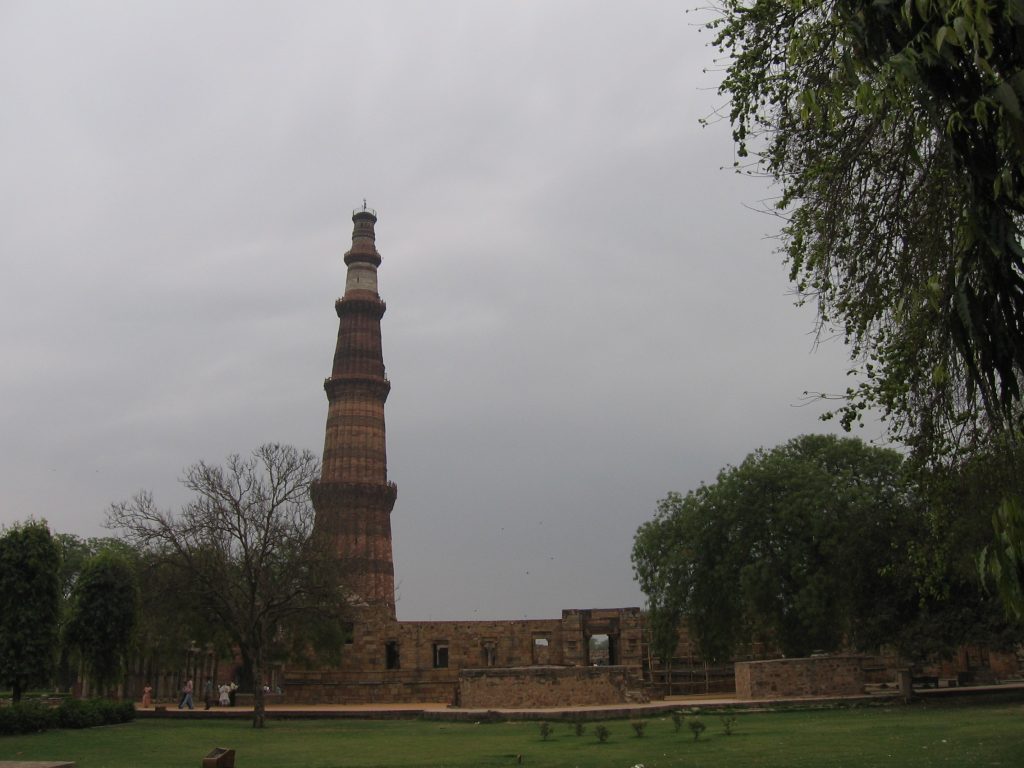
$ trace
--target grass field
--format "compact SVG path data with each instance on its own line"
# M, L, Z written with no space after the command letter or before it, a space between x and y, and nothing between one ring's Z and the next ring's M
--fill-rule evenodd
M271 721L263 731L254 731L246 723L233 721L145 720L118 726L0 738L0 760L74 760L80 768L200 766L202 757L215 746L235 748L237 768L308 768L392 766L484 767L491 766L630 768L641 763L645 768L743 766L790 768L941 766L947 767L1024 766L1024 704L892 707L864 709L738 714L733 736L725 736L719 714L698 715L708 728L696 743L686 725L677 734L670 717L649 718L643 738L636 737L629 721L608 721L609 741L601 744L595 736L596 723L587 723L585 735L576 736L569 724L553 723L550 738L542 740L537 722L470 724L429 721L359 721L355 720Z

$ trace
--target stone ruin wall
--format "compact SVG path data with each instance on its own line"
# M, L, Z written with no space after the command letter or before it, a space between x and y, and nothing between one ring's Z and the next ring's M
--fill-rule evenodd
M739 662L735 663L736 698L744 699L796 698L814 696L832 696L863 695L865 688L865 656L828 656L820 657Z
M639 675L629 667L617 666L592 667L545 667L506 669L483 669L463 670L459 675L460 707L483 709L612 705L648 700L642 691L643 685Z
M288 699L292 703L373 703L428 702L456 704L459 700L459 672L472 669L492 669L566 667L589 667L589 637L606 634L612 639L615 665L632 668L638 676L642 665L641 611L637 608L563 611L562 619L545 620L405 622L391 620L385 615L364 614L355 624L351 643L345 645L339 665L330 669L291 670L284 675ZM594 703L603 703L609 695L592 684Z

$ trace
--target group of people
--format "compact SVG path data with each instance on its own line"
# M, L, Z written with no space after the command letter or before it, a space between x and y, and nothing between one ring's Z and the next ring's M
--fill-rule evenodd
M238 688L236 682L224 683L219 686L215 686L212 677L207 677L203 687L203 701L205 705L205 710L209 710L215 703L221 706L235 706L235 694ZM194 709L194 685L192 679L188 679L182 687L178 703L178 709ZM153 690L152 686L146 685L143 689L141 705L144 709L151 708L153 704L152 694ZM269 682L262 686L263 693L272 693ZM282 690L278 686L273 692L280 694Z
M215 687L212 678L208 677L203 687L203 700L207 711L216 703L221 706L234 706L234 695L238 687L234 682L221 684L219 687ZM178 709L194 709L194 687L192 678L183 683L178 703ZM142 708L152 708L152 686L146 685L143 689Z
M235 682L225 683L216 688L211 677L207 677L203 689L203 699L206 711L210 709L215 700L221 706L233 706L234 693L237 689ZM187 708L194 709L193 694L193 682L190 678L183 686L178 705L179 709ZM143 702L145 707L145 692Z

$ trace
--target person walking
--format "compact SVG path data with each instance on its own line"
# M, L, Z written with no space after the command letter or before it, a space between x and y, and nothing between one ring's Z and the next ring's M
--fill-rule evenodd
M214 698L214 685L211 677L207 677L204 687L204 692L203 690L204 698L205 710L209 710L211 708Z
M182 710L186 705L190 711L194 709L193 696L193 681L190 679L183 685L181 698L179 702L178 708Z

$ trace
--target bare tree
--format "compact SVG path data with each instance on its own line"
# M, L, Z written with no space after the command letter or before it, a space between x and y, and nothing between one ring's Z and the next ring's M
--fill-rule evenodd
M129 501L113 504L108 514L107 527L121 530L128 541L153 555L157 563L176 569L183 578L177 579L191 606L219 624L237 645L244 667L250 671L255 700L253 727L264 726L265 704L262 680L271 653L303 646L341 646L349 604L340 562L313 533L314 513L309 496L310 484L320 476L319 460L310 452L268 443L254 450L249 457L229 456L224 467L199 462L186 470L181 482L196 495L177 515L158 508L149 492L140 492Z

